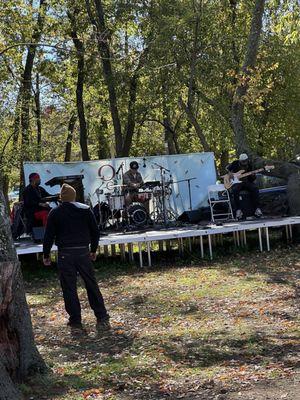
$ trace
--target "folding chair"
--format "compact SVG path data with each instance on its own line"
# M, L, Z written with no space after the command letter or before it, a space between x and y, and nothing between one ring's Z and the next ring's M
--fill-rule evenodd
M224 186L223 184L212 185L208 186L208 199L210 207L211 213L211 217L213 222L230 220L234 220L233 214L232 207L228 190Z

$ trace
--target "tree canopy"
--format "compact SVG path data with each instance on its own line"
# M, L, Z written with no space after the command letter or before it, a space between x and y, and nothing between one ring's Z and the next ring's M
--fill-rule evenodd
M0 74L1 96L0 152L2 171L17 181L21 164L25 160L66 160L91 159L142 154L183 153L206 150L215 151L217 162L222 168L235 151L237 146L231 115L236 88L247 80L247 90L242 97L244 109L244 129L252 149L260 156L291 160L300 152L299 135L300 124L299 107L300 38L299 19L300 6L297 0L269 0L264 3L261 32L255 65L248 69L248 78L240 73L247 50L247 43L255 4L254 0L141 0L84 0L8 0L0 4Z

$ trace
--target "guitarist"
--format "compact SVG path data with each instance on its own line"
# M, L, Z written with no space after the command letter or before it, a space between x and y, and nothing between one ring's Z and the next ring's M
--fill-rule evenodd
M259 191L257 187L254 182L257 177L254 175L250 175L240 179L243 182L233 185L232 189L235 205L237 209L236 213L236 217L239 221L243 217L243 213L241 209L240 193L243 189L249 192L251 196L251 200L255 211L254 215L257 217L262 217L262 212L259 206ZM227 171L231 174L239 172L240 170L244 170L246 172L253 170L251 163L247 154L243 153L239 155L239 159L234 161L226 167ZM230 176L233 177L233 175Z

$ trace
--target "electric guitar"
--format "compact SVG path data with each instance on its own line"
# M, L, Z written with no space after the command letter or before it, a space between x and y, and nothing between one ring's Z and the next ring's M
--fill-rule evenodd
M242 178L264 171L270 172L270 170L275 169L274 165L269 165L262 168L247 172L244 171L246 170L241 170L235 173L229 173L223 176L224 181L224 185L227 190L231 188L234 185L240 183Z

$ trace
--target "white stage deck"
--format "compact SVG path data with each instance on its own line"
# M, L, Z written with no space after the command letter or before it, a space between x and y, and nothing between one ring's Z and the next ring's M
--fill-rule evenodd
M139 251L140 266L143 267L143 262L142 245L145 244L147 249L148 266L151 266L151 242L162 242L173 240L179 240L179 250L183 250L183 239L188 238L199 238L199 243L202 257L205 257L205 252L203 238L207 236L208 249L210 258L213 259L213 243L216 237L222 242L224 234L228 234L232 233L235 244L238 246L246 244L247 238L247 231L252 231L254 230L258 232L258 243L260 251L266 250L270 251L269 229L274 228L285 227L287 240L292 239L292 226L300 223L300 216L295 217L275 218L238 222L230 222L220 225L210 224L204 227L199 225L194 225L177 228L172 228L131 233L113 233L106 236L101 236L99 242L99 246L112 246L112 254L115 253L115 246L119 244L121 255L125 259L125 247L127 244L130 259L133 260L133 245L137 243ZM18 255L42 253L42 244L35 244L31 242L16 242L16 249ZM53 246L52 251L57 251L56 246Z

